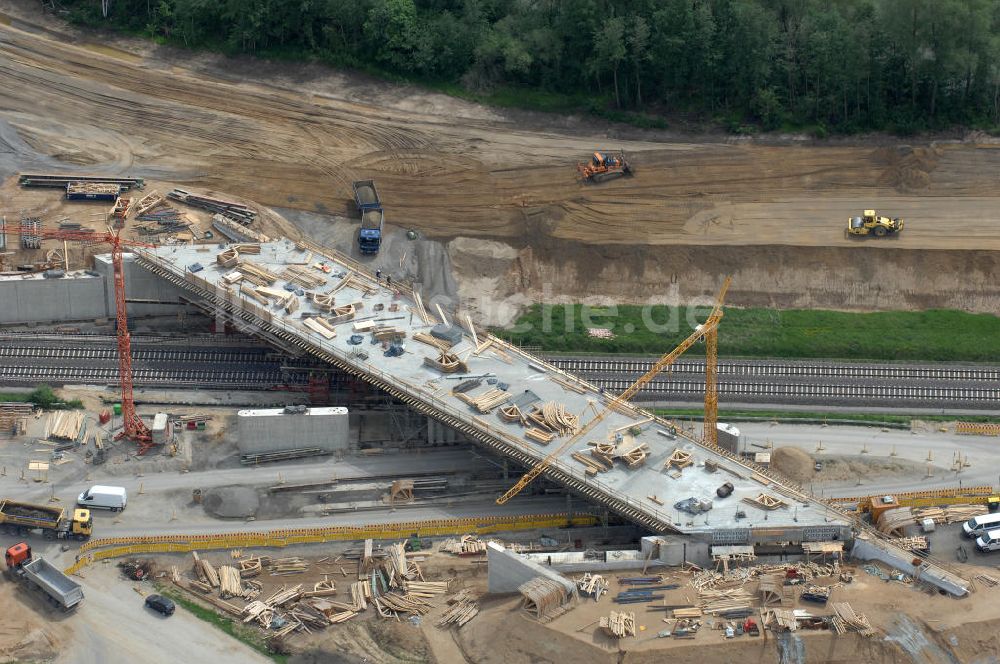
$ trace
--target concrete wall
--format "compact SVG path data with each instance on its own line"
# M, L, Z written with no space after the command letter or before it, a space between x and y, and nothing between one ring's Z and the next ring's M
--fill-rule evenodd
M263 453L315 447L329 452L346 451L350 442L348 408L325 408L321 409L310 409L308 414L260 414L270 411L240 410L237 415L238 437L237 443L241 453Z
M72 271L68 277L56 279L46 279L33 275L29 278L12 277L0 279L0 324L77 321L105 318L109 315L104 290L104 279L86 274Z
M554 581L563 585L570 596L576 596L577 590L575 583L560 574L525 557L505 549L496 543L491 542L487 544L488 564L488 592L493 593L516 593L521 585L533 579L541 576Z
M72 272L66 277L58 279L45 279L39 276L0 278L0 324L10 324L85 321L115 317L115 308L113 286L113 272L109 254L94 256L94 270L99 276L88 275L82 270ZM155 300L161 304L128 303L128 312L131 317L173 315L184 309L179 304L181 291L169 283L136 265L131 254L125 254L123 259L127 299Z
M854 558L867 561L872 560L879 560L904 573L931 584L957 597L962 597L968 594L968 581L934 565L926 564L915 566L911 562L917 557L909 552L859 538L855 540L851 554Z
M183 291L137 265L132 254L123 254L123 261L126 289L126 298L130 300L154 300L162 304L149 304L129 302L127 307L130 317L173 315L184 309L178 304ZM115 316L113 281L113 271L110 254L94 256L94 270L107 280L104 294L107 316Z

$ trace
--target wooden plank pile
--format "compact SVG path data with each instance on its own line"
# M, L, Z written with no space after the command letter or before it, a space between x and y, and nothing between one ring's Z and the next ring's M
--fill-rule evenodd
M708 589L699 592L699 602L702 612L708 614L722 615L728 617L733 617L737 614L749 614L754 597L748 590L739 588L737 589Z
M46 427L45 438L73 441L79 440L85 424L86 418L86 414L81 411L58 411L51 414L47 422Z
M864 614L856 613L848 602L835 602L830 605L835 613L844 623L848 627L867 637L873 637L877 636L877 632L871 625L869 620Z
M599 627L603 629L611 636L618 639L626 638L630 636L636 636L635 612L621 612L611 611L609 615L600 617L599 622Z
M303 573L309 569L309 562L299 557L289 557L271 560L267 567L268 571L271 576L280 576Z
M486 553L488 540L481 540L475 535L464 535L457 539L449 539L440 545L439 550L458 556L464 556L481 555Z
M926 537L922 536L912 536L910 537L905 537L893 540L893 544L905 550L912 551L926 551L928 548L928 542Z
M211 588L218 588L220 584L218 573L214 567L206 560L200 558L197 551L193 551L192 556L194 564L194 569L197 575L203 583L207 584Z
M234 597L242 597L244 593L242 581L239 571L234 566L224 565L217 569L217 577L219 581L220 595L223 599L228 599Z
M440 628L456 627L460 628L472 620L479 612L479 607L472 597L471 592L467 589L465 589L447 600L451 607L443 614L436 623L436 626Z
M938 524L943 523L948 524L965 521L975 517L984 515L988 513L988 508L984 505L957 504L940 507L927 507L913 508L912 512L917 523L931 517Z
M166 203L165 198L156 190L152 190L136 202L135 209L137 215L142 215Z
M580 452L572 452L571 457L585 466L585 474L592 476L599 472L605 472L611 469L612 465L593 455L593 449L591 452L592 456L588 456Z
M304 267L295 265L290 265L280 275L283 279L307 289L312 289L317 288L326 284L327 279L319 273L311 271Z
M466 393L455 394L456 398L461 400L473 407L482 413L488 413L497 407L510 400L511 396L507 391L494 388L489 390L478 396L472 396Z

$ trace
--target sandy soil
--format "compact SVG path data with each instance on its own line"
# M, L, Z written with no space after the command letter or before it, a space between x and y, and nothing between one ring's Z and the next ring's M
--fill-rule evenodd
M99 44L36 14L37 4L10 0L0 6L12 16L0 24L0 84L8 91L0 101L0 171L85 167L90 170L127 172L258 201L264 205L343 215L351 212L350 181L364 176L377 178L390 222L446 243L460 276L473 275L487 297L550 293L554 299L590 296L632 301L662 296L670 283L681 298L713 291L723 270L737 274L731 303L868 309L939 306L991 311L999 296L987 277L997 267L993 252L1000 247L994 175L1000 165L1000 145L982 135L905 146L881 137L817 144L792 137L752 141L688 137L595 124L581 119L495 111L446 97L311 66L289 66L182 53L116 37ZM625 148L636 166L636 177L591 187L576 182L574 166L596 148ZM869 205L908 219L904 236L888 241L850 241L842 235L846 217ZM495 240L485 262L468 246L467 238ZM11 211L23 205L18 194L3 203Z

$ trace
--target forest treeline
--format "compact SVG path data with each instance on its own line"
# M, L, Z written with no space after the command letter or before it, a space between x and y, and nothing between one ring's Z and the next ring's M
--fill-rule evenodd
M814 126L819 132L882 129L903 133L958 125L994 128L1000 120L1000 0L111 0L109 17L101 17L101 0L63 0L79 21L112 25L191 46L307 58L425 81L459 85L466 90L486 94L499 89L593 101L594 108L720 121L735 129L749 123L769 130L784 126Z

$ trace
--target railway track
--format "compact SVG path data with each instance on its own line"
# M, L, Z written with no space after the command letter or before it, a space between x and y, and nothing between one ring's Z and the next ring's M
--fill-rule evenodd
M846 364L815 362L760 361L719 361L719 377L779 377L836 378L868 380L957 381L977 382L1000 381L1000 367L943 367L922 365ZM583 376L596 376L622 374L633 374L637 377L649 370L655 360L549 357L549 362L569 372ZM697 361L681 361L674 364L668 372L674 374L704 374L705 363Z
M1000 367L976 366L870 364L803 361L735 360L720 362L719 394L723 401L747 403L930 407L996 408L1000 402ZM133 359L136 385L147 387L188 387L202 389L268 390L283 385L305 385L310 368L270 348L238 337L193 336L188 338L141 336L133 338ZM0 333L0 383L11 385L94 383L107 384L118 381L115 337L108 335L56 335L34 336ZM653 359L633 358L549 356L553 365L575 374L610 392L621 392L650 367ZM704 361L679 361L636 396L638 401L700 402L704 387Z

